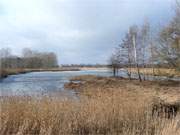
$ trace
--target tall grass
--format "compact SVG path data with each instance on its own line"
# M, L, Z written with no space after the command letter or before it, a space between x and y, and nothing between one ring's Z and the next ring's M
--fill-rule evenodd
M130 91L118 90L111 90L105 91L100 89L96 92L89 92L87 97L83 97L78 100L63 100L59 98L55 98L45 97L39 99L35 99L31 97L7 97L1 98L0 103L1 107L0 120L0 134L5 135L49 135L86 135L90 134L95 135L103 134L112 135L180 135L180 131L179 120L180 118L179 113L175 118L169 119L152 115L152 106L155 101L153 96L146 93L134 92Z
M180 77L180 71L176 70L177 69L165 68L153 68L155 69L151 68L140 68L140 73L146 75L162 76L171 77ZM137 69L133 68L132 67L131 72L136 73L137 73ZM128 69L129 71L131 70L129 69Z

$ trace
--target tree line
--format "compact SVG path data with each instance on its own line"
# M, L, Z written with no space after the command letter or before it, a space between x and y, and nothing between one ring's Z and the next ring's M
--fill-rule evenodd
M125 35L120 44L115 50L112 55L110 59L110 64L113 70L114 75L115 77L118 73L118 69L126 67L127 74L130 80L132 78L132 74L131 70L132 68L136 68L138 75L139 80L141 81L145 79L145 75L141 74L140 71L141 68L152 67L150 68L161 67L172 68L180 71L180 2L176 1L175 15L171 21L164 27L160 30L159 30L158 34L153 33L153 31L151 27L149 21L145 20L142 26L140 26L134 25L130 26L128 31Z
M11 53L11 49L7 48L4 48L0 49L0 65L2 69L9 68L7 69L16 68L47 68L51 68L58 67L57 57L55 53L51 52L40 52L32 50L28 48L23 49L21 57L14 55Z

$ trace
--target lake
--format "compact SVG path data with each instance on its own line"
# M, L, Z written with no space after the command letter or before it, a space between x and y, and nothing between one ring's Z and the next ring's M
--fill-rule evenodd
M16 75L12 75L0 81L0 96L8 96L30 95L32 96L49 95L57 94L68 97L70 96L71 97L75 94L73 90L65 90L64 88L64 84L70 81L69 80L69 79L74 76L85 75L92 75L105 76L109 76L113 74L108 70L85 70L81 71L77 71L51 72L34 72L23 74Z
M100 70L90 70L74 71L70 71L50 72L34 72L23 74L16 75L12 75L0 81L0 96L20 96L24 95L35 96L41 96L43 95L54 96L56 95L64 97L68 97L73 98L71 97L76 97L74 91L72 90L68 90L64 89L64 84L69 82L69 79L75 76L84 75L88 75L107 76L112 76L112 72L110 70L106 69ZM124 70L120 70L119 72L119 76L123 77L127 77L127 75L125 71ZM149 77L145 79L151 80L155 78L151 76L147 76ZM137 74L132 74L133 78L137 78ZM167 79L164 77L155 77L158 79ZM180 78L174 78L174 80L180 80Z

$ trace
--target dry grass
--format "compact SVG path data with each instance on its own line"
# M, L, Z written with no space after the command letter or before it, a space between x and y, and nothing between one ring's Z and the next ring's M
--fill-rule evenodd
M140 68L140 73L148 75L162 76L175 77L180 77L180 72L174 69L160 68L153 68L155 69L151 68ZM131 70L133 73L137 73L137 70L134 68L132 68ZM131 69L129 69L127 69L129 70Z
M86 134L98 135L102 134L113 135L180 135L180 116L179 112L175 117L169 118L163 117L163 111L161 116L153 114L153 106L159 102L156 88L162 89L156 85L152 86L148 82L149 86L141 85L137 82L127 83L127 80L119 80L112 78L102 78L100 77L96 78L92 76L86 76L87 81L78 88L81 92L79 100L64 100L57 98L44 97L40 99L35 99L31 97L5 97L0 100L1 109L0 118L1 122L0 129L0 134L5 135L13 134L22 135L73 135L88 135ZM83 80L83 76L78 78ZM162 86L162 88L167 88L167 86ZM173 88L178 89L178 86Z
M3 78L9 76L7 75L12 75L21 73L25 73L26 71L22 69L0 69L0 78Z

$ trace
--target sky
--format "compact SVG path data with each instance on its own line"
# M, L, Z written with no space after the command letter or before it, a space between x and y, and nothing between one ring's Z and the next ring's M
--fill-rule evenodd
M168 23L173 14L173 0L0 0L0 48L11 48L13 53L17 55L21 54L23 48L31 48L40 51L52 51L56 53L58 57L59 64L97 64L95 63L106 64L115 47L120 43L122 38L129 27L134 24L141 25L145 19L148 19L152 25L160 26Z

